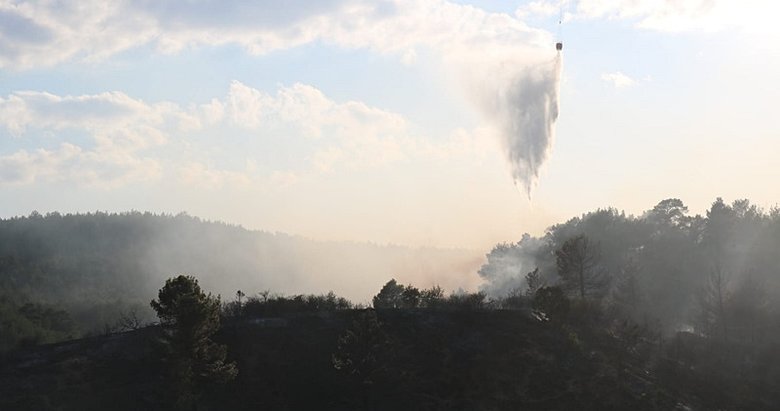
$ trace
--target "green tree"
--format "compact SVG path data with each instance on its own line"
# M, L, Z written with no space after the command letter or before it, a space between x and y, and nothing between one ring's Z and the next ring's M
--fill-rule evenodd
M220 324L220 298L203 293L195 277L181 275L166 280L165 286L158 292L158 300L152 300L151 305L158 315L163 332L163 341L169 366L170 374L175 392L175 401L178 409L191 409L195 403L199 386L208 383L224 383L234 378L238 372L235 363L226 363L226 346L214 343L211 339L212 335L218 331Z

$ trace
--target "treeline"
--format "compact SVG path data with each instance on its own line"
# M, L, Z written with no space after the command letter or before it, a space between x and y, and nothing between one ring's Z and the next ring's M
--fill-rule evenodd
M0 296L0 353L14 348L54 342L71 339L78 335L77 327L67 312L49 305L27 302L21 302L6 296Z
M593 303L613 316L623 318L663 334L686 330L727 340L748 341L780 341L780 272L780 210L764 211L744 199L728 204L718 198L704 215L689 216L687 207L678 199L666 199L640 216L631 216L613 209L598 210L549 228L544 236L537 238L526 235L517 243L496 245L479 271L485 283L480 292L444 294L443 288L420 289L390 281L379 291L372 304L379 309L453 307L505 309L514 308L532 309L536 290L559 286L568 300ZM147 302L158 284L173 273L189 273L200 278L204 286L226 297L239 288L274 289L283 292L311 277L324 283L313 289L325 289L336 281L326 273L343 265L383 280L392 276L393 260L408 259L408 250L402 248L318 243L287 236L245 230L239 227L205 221L182 214L174 216L132 212L117 214L98 213L67 215L54 213L0 220L0 298L5 298L0 321L12 345L30 341L45 341L128 328L119 322L141 324L154 320ZM355 307L349 300L334 295L280 297L267 294L240 298L241 312L263 317L274 313ZM28 303L66 312L74 324L72 330L35 331L20 307ZM368 288L363 295L378 292Z
M222 303L222 316L229 318L247 317L251 318L274 317L295 314L339 311L372 308L380 310L393 309L466 310L476 310L510 308L516 308L530 304L526 301L518 302L516 298L502 299L488 299L485 293L459 291L446 295L441 286L434 286L428 289L419 289L410 284L406 285L399 284L395 279L390 279L373 298L371 307L355 303L330 291L325 294L301 294L288 296L273 293L267 290L248 297L240 290L236 292L234 300Z
M557 284L546 283L539 269L526 274L527 289L501 297L489 297L483 292L445 294L439 286L423 289L389 280L375 295L370 309L333 294L284 296L266 291L250 296L239 290L232 301L224 302L218 297L201 289L196 278L182 275L168 279L150 304L160 318L157 326L108 338L94 338L0 356L1 405L14 409L57 409L53 404L69 409L104 409L121 394L120 409L253 409L259 404L275 409L599 409L667 410L672 409L773 409L780 398L780 363L776 344L746 344L682 332L670 338L616 310L597 289L604 286L601 279L584 288L579 276L562 275ZM554 253L561 273L582 267L585 237L577 235ZM57 314L43 306L19 311L33 318L55 318Z
M176 216L134 212L113 214L100 212L83 214L38 213L34 211L28 216L0 220L0 295L10 300L32 302L49 306L68 313L75 325L73 332L79 335L99 333L116 323L124 313L135 312L145 320L151 320L152 314L146 302L163 276L155 267L161 262L155 260L153 250L159 250L163 241L173 233L197 235L195 228L207 224L211 230L234 230L238 228L218 223L206 223L196 218L181 214ZM167 246L172 255L180 255L181 245L171 241Z
M444 280L458 281L458 272L466 276L463 266L479 267L479 257L459 250L417 249L396 246L383 246L365 243L320 242L290 235L248 230L238 226L204 220L184 214L155 214L146 212L66 214L32 212L29 216L0 219L0 295L16 301L13 311L28 302L45 305L67 312L74 323L77 335L100 334L109 329L119 329L117 323L127 314L134 313L141 322L153 321L154 315L147 303L157 290L156 286L172 274L185 273L197 276L205 287L229 298L238 288L269 289L287 293L309 290L326 290L336 284L338 294L352 297L368 295L392 274L410 276L426 267L435 267L425 275L436 275L435 271L448 274ZM360 275L363 281L350 281Z
M497 245L487 256L487 263L478 271L486 281L484 291L494 298L528 295L543 287L558 286L567 298L587 301L617 315L667 334L682 330L720 338L744 341L780 341L780 218L780 209L765 211L742 199L729 204L718 198L704 215L689 216L687 207L678 199L664 200L640 216L631 216L613 209L602 209L551 227L541 239L525 235L518 243Z
M360 309L365 307L354 304L346 298L337 296L333 291L323 295L307 295L301 294L288 296L273 294L269 291L264 291L248 298L244 301L245 294L239 290L234 301L227 302L222 305L222 315L229 318L240 317L271 317L292 314L342 310Z

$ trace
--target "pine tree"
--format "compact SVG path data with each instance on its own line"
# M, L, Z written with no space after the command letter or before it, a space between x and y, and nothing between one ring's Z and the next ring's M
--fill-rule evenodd
M158 315L163 332L162 340L169 367L172 385L175 389L175 400L177 408L190 410L197 399L197 388L204 383L224 383L234 378L238 372L235 363L226 363L226 346L214 343L211 339L212 335L217 332L220 326L219 310L220 306L219 298L203 292L193 276L180 276L168 279L158 294L158 300L152 300L151 305Z

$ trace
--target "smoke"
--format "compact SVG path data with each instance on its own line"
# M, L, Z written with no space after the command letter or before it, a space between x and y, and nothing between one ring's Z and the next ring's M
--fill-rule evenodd
M514 56L485 56L478 59L484 66L477 68L468 68L465 74L471 86L471 98L488 121L494 125L500 143L506 155L515 184L526 192L530 199L533 188L536 186L542 167L550 154L554 138L554 125L559 113L559 94L562 60L560 52L550 59L550 53L540 53L538 49L521 48L516 50L509 50Z
M521 71L517 75L499 95L499 109L497 113L501 140L511 167L511 171L515 184L523 188L530 199L532 190L537 184L541 168L549 156L554 141L554 125L559 113L559 91L561 67L561 56L559 52L553 60L528 67Z
M317 293L332 291L355 302L368 302L390 278L422 288L438 285L447 290L462 288L475 289L480 281L475 272L484 261L480 251L464 249L420 248L352 242L318 241L291 235L246 230L242 228L214 223L203 222L183 215L167 221L164 217L149 217L141 222L148 224L156 222L160 227L149 227L143 242L145 250L139 259L145 267L137 269L150 285L150 290L141 290L153 294L168 277L178 273L185 273L196 276L205 289L229 298L239 289L250 295L267 289L280 294Z
M527 287L525 275L539 266L538 256L542 252L544 245L544 239L532 237L528 234L524 234L521 240L515 244L499 244L486 256L487 260L477 273L485 281L479 289L492 298L502 298L513 292Z

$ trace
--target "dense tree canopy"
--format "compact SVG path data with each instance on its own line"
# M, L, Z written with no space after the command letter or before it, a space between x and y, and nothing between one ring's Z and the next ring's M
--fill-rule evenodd
M780 209L762 210L744 199L728 204L718 197L704 215L691 216L681 200L673 198L662 201L640 216L630 216L613 209L601 209L553 226L540 239L526 235L516 244L498 244L487 256L487 263L479 270L486 283L483 288L491 298L502 298L528 287L524 274L536 268L540 269L534 281L552 285L560 284L573 296L588 297L588 279L595 280L601 292L591 296L601 298L604 305L617 309L625 316L657 326L666 332L682 329L693 329L708 334L730 334L732 338L749 339L760 328L765 336L772 327L756 322L767 321L750 306L754 300L764 313L780 309L780 228ZM744 316L751 318L749 328L735 318ZM780 329L775 332L780 339ZM583 253L587 249L594 253Z
M124 409L170 409L164 398L167 389L180 409L222 409L532 409L657 410L680 409L775 409L780 397L780 375L777 346L780 342L780 254L780 210L763 211L744 200L727 204L718 198L705 215L690 216L682 201L669 198L640 216L628 216L613 209L599 210L552 227L540 239L525 234L517 244L501 244L491 252L479 273L487 280L481 292L446 292L438 286L424 289L390 280L377 292L372 310L356 306L333 292L318 295L235 292L235 301L224 304L203 290L194 277L180 276L168 280L150 306L159 314L160 326L141 328L130 310L125 317L127 333L17 350L0 357L0 409L113 409L114 396L122 396ZM16 345L70 338L68 314L51 305L0 295L0 331L20 332L10 339L0 332L0 343ZM230 358L241 365L241 376L229 384L210 384L235 377L236 367L228 361L225 347L230 347ZM31 224L54 217L32 216Z

